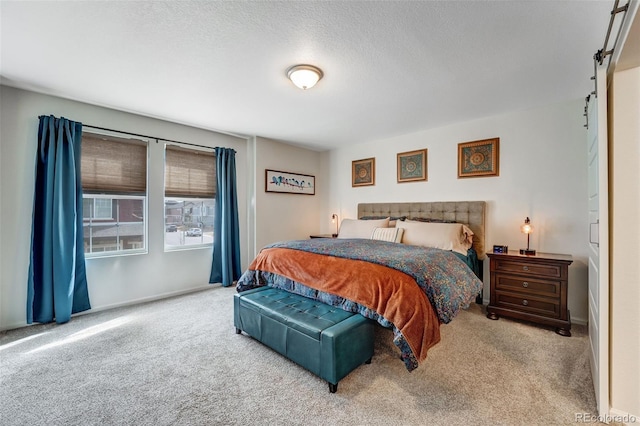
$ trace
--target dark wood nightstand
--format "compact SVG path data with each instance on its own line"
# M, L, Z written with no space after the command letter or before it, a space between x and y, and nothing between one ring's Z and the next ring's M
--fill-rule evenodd
M556 333L565 336L571 336L571 327L570 314L567 308L568 278L568 267L572 262L572 256L559 254L539 253L535 255L521 255L514 250L507 253L487 253L490 258L490 302L487 308L487 318L497 320L501 316L524 320L544 325L556 327Z
M331 234L316 234L314 235L310 235L310 238L336 238L336 236L334 236Z

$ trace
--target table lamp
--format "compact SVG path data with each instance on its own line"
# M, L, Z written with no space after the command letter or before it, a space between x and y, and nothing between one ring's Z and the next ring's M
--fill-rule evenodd
M331 235L335 238L338 236L339 223L337 214L332 214L332 223L336 224L335 225L335 233Z
M527 248L525 249L520 249L520 254L527 255L535 255L536 251L532 249L530 249L530 235L533 231L533 227L531 226L529 217L527 217L524 223L521 227L521 232L527 234Z

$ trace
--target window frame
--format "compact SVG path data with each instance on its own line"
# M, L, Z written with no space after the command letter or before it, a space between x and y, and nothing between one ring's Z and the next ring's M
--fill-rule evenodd
M171 195L167 196L166 192L167 188L167 169L167 146L174 146L183 150L189 150L198 151L209 154L213 153L212 160L214 167L214 178L215 180L217 171L215 168L215 149L211 148L195 146L173 142L165 141L163 149L163 222L163 244L165 252L200 249L207 249L213 247L213 237L211 242L193 244L167 245L167 227L173 223L167 223L167 215L166 213L168 200L174 200L178 202L191 201L198 201L203 202L208 201L212 202L214 211L212 215L212 229L215 218L215 206L217 191L214 186L215 193L213 198L206 198L194 196L178 195ZM203 226L201 238L204 238L204 228ZM186 238L186 235L182 234L181 239ZM177 231L186 233L186 229L182 231Z
M83 207L83 220L98 220L96 221L104 220L108 220L113 218L113 198L99 197L93 197L92 209L89 216L85 216L86 213ZM105 217L99 217L94 214L98 210L96 207L96 200L105 200L109 199L111 203L109 216ZM84 192L83 194L83 201L84 199ZM83 205L84 208L84 202Z
M146 196L138 195L91 194L83 194L83 200L85 197L95 199L108 199L117 201L130 199L137 200L142 200L143 210L143 215L145 219L142 223L143 225L143 241L144 247L137 249L121 249L98 252L85 252L85 258L93 258L110 257L127 255L144 254L148 253L148 233L146 232L147 222L147 209ZM107 222L107 220L103 218L98 219L88 218L89 222L83 222L83 233L85 227L98 227L116 224L128 224L131 222L121 222L117 219L113 222ZM116 208L116 216L119 212ZM118 234L117 239L121 238ZM90 236L90 242L92 239Z
M168 200L173 200L177 202L183 202L187 201L194 202L201 202L201 208L206 206L203 203L208 201L213 202L214 210L215 208L215 199L182 197L164 197L164 212L163 216L164 228L164 251L166 252L183 250L208 248L213 246L213 237L211 242L204 242L189 244L182 243L178 245L173 245L167 244L167 234L173 234L173 232L167 232L167 227L173 223L167 223L166 218L167 220L166 208ZM182 230L178 229L177 232L181 241L186 237L187 229ZM213 221L215 220L215 209L212 215L200 215L199 218L208 217L212 217L212 238L213 236ZM205 236L205 226L200 228L202 232L201 241ZM178 234L182 231L182 235Z
M146 143L146 154L145 158L146 164L145 189L144 195L136 195L121 193L101 193L97 191L85 191L83 187L83 202L86 197L96 199L107 199L116 200L137 199L142 200L143 214L142 228L143 232L142 240L144 247L137 249L128 249L124 250L120 249L100 252L84 252L85 259L90 259L114 257L148 254L149 250L149 218L148 214L149 192L150 150L152 139L129 133L122 131L110 131L101 129L89 128L83 129L83 134L88 133L93 135L114 138L119 140L130 139ZM98 218L90 217L85 219L83 211L83 234L85 226L91 226L92 221L99 223L105 223L106 218ZM119 223L119 218L116 218L116 223ZM90 221L85 224L85 220Z

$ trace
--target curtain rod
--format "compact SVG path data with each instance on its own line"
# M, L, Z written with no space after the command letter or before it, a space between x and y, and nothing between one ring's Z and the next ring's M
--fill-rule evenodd
M103 130L108 131L134 136L147 138L156 140L156 144L160 140L167 142L171 142L176 143L198 147L203 148L212 149L216 149L213 147L207 146L185 142L164 138L153 136L128 132L96 126L86 124L82 123L83 127L87 127L95 129Z

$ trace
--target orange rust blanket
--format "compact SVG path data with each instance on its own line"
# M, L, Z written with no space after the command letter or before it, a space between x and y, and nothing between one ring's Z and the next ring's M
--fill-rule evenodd
M423 361L427 356L427 350L440 341L439 320L433 307L424 293L413 278L403 272L380 265L360 260L355 260L317 254L285 248L267 248L262 250L249 267L249 270L270 272L290 279L313 289L342 297L362 305L376 312L394 325L405 339L418 362Z

